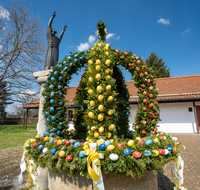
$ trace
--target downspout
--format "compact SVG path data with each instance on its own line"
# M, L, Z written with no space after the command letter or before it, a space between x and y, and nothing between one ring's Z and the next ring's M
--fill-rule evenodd
M198 121L196 108L195 101L193 101L193 106L195 119L196 125L197 134L199 134L199 123L200 121Z

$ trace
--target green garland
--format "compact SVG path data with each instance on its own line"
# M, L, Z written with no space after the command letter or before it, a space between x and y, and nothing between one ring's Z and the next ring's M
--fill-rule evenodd
M28 153L29 157L33 159L35 163L42 167L46 167L60 171L66 170L69 176L80 174L81 175L87 175L87 157L85 154L85 147L91 142L97 142L98 147L97 153L103 153L104 157L101 161L101 167L102 173L108 173L114 171L119 178L123 172L133 177L142 177L148 169L153 172L178 156L179 152L179 143L174 142L171 136L165 133L157 132L157 123L159 120L159 107L156 100L158 93L155 87L155 79L151 74L151 68L148 68L141 58L136 56L131 52L118 51L110 48L110 45L105 43L106 36L105 23L101 21L97 24L98 30L99 40L91 50L72 53L56 66L50 74L42 92L45 99L43 110L45 116L46 128L45 133L37 136L29 140ZM71 131L68 130L67 111L68 106L65 101L66 89L71 79L71 75L84 66L86 67L81 80L76 90L76 95L74 99L74 104L83 106L85 110L83 113L78 107L74 113L74 120L75 130ZM135 132L128 130L128 126L130 111L128 90L120 68L122 66L133 75L134 84L138 89L138 108L134 126ZM119 158L114 161L110 158L111 154L115 154ZM105 149L101 149L105 144ZM82 141L78 140L73 139L82 139Z

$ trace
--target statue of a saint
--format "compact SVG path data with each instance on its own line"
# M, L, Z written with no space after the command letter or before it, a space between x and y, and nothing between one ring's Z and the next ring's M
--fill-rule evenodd
M58 38L54 35L58 32L53 28L51 27L52 23L53 20L56 15L56 12L54 11L48 23L47 32L47 37L48 45L46 54L45 63L45 70L51 69L55 66L57 65L59 57L59 45L65 31L67 27L66 25L64 26L62 31Z

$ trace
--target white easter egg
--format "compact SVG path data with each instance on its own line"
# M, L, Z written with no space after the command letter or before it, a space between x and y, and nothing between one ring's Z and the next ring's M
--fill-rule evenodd
M169 154L169 150L168 149L164 149L165 151L164 155L165 155Z
M117 154L111 153L113 154L110 154L109 158L113 161L119 160L117 159L119 158Z
M171 138L175 141L177 141L177 137L173 137Z
M47 153L48 149L46 148L44 148L43 151L43 153Z

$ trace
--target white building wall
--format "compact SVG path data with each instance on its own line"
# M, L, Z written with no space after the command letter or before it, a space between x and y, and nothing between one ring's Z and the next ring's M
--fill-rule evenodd
M161 121L157 124L161 127L157 128L160 130L158 131L162 131L170 133L192 133L196 132L196 126L194 113L193 104L192 102L180 102L176 103L170 102L172 103L167 102L169 103L159 103L160 109L160 117ZM130 104L131 113L130 120L129 118L130 126L134 123L134 119L136 114L137 106L136 104L132 104L131 106ZM189 112L188 108L190 107L192 108L192 112Z

